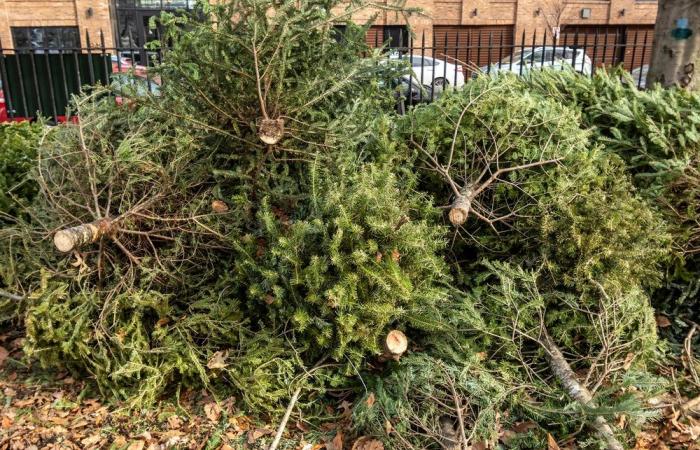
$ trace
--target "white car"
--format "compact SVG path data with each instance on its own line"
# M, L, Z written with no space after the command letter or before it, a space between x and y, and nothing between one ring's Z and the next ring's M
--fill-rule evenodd
M392 55L390 59L409 60L413 73L412 77L422 85L438 89L443 89L447 87L459 87L463 86L465 81L463 72L461 66L427 56L415 55L407 55Z
M649 69L649 65L643 65L643 66L633 69L630 73L634 81L634 84L640 89L646 89L646 82Z
M486 66L481 67L480 71L486 73L493 73L501 71L514 72L512 73L523 74L532 69L561 69L566 66L573 67L576 71L586 75L591 75L593 66L591 59L586 55L583 49L576 49L569 47L539 46L541 47L535 47L515 49L512 55L508 55L499 62Z

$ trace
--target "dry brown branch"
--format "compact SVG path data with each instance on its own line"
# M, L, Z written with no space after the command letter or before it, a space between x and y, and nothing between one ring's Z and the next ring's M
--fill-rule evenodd
M0 289L0 297L4 297L14 301L21 301L25 299L25 297L20 295L14 294L10 292Z
M282 420L279 425L275 436L273 441L268 450L275 450L279 444L287 423L290 417L292 411L296 403L303 387L299 386L294 392L286 410Z
M569 396L584 406L594 408L596 407L593 397L589 390L579 382L576 375L573 371L559 348L549 334L543 324L541 328L540 337L537 341L544 348L547 353L550 367L558 380L562 385ZM603 416L596 416L592 425L600 437L605 441L608 450L624 450L623 446L617 439L612 428Z

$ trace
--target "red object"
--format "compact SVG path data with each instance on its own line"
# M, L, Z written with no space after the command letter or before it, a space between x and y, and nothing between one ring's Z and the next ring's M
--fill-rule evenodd
M147 79L147 67L136 64L135 66L130 58L122 57L118 61L116 56L112 56L112 73L130 73L139 78ZM11 122L21 122L34 120L33 118L25 117L10 117L5 100L4 91L0 81L0 123ZM56 123L64 123L68 121L66 115L60 115L56 117ZM118 105L127 104L130 102L124 100L121 96L116 96L115 100ZM74 115L69 118L73 124L78 122L78 117ZM151 80L155 84L160 85L160 80L156 78Z
M25 117L10 117L7 107L4 95L4 90L2 89L2 85L0 82L0 123L9 122L22 122L30 120ZM65 116L64 119L65 122Z

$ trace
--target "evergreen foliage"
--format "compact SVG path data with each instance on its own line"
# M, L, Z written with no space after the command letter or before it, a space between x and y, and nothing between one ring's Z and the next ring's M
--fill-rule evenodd
M364 40L367 27L359 27L347 21L352 15L374 6L362 1L316 0L291 1L255 0L235 0L216 4L205 2L201 5L203 19L164 15L165 39L173 43L158 71L164 80L163 94L153 106L208 135L206 144L216 148L213 173L218 182L217 189L221 198L236 205L242 218L255 223L257 207L264 197L272 205L286 209L307 195L296 174L317 158L317 152L327 153L346 143L361 139L367 131L365 122L357 119L390 109L393 99L381 81L387 81L404 69L393 64L379 64L380 53L369 48ZM280 140L273 148L260 140L264 120L281 121L283 129ZM341 39L333 25L347 23ZM387 10L399 6L389 2L380 8Z
M29 176L39 192L10 226L0 229L3 284L26 295L26 353L45 367L60 367L91 376L106 396L128 400L132 406L148 404L179 385L203 387L223 396L233 391L250 410L278 412L294 388L305 386L303 409L321 411L330 398L327 388L348 396L362 386L353 417L358 432L380 436L390 448L441 448L462 438L496 445L503 428L530 420L535 425L508 446L541 449L549 430L572 434L596 419L624 412L633 428L649 417L639 402L659 384L646 370L659 348L650 295L660 284L672 243L689 253L697 223L696 97L662 91L641 92L603 73L588 81L565 71L480 78L398 118L392 113L391 79L403 71L366 47L363 28L349 23L341 39L332 27L372 4L331 0L235 0L222 4L203 4L200 20L164 14L165 37L172 45L156 70L164 82L161 95L130 99L127 106L117 106L98 89L75 100L78 120L47 131ZM546 335L561 349L579 382L596 396L596 408L569 399L565 382L554 372ZM56 231L97 221L107 229L95 242L59 255L49 242ZM380 358L382 340L392 328L406 332L411 348L401 360L388 362Z
M484 172L493 173L499 168L555 159L557 163L509 173L479 203L502 216L517 211L495 227L487 226L481 218L473 216L455 230L450 259L458 290L452 293L450 313L436 333L421 340L428 354L446 364L461 367L465 360L484 351L488 357L483 369L500 375L506 385L523 386L522 395L509 410L540 423L553 411L581 408L556 398L556 381L550 378L545 352L536 339L544 326L564 353L577 363L575 369L588 371L586 380L596 386L605 385L609 392L603 395L606 414L630 408L642 421L646 416L641 412L640 399L623 396L626 368L643 368L654 357L657 346L656 327L647 292L660 284L662 264L670 250L670 239L662 215L636 194L622 159L588 138L590 133L581 126L579 112L543 96L516 77L507 76L496 79L484 77L426 107L418 107L397 125L397 141L406 143L407 161L418 160L418 187L433 195L438 203L450 203L452 190L434 161L454 171L452 178L464 186ZM394 410L398 423L410 423L415 416L434 415L429 402L416 402L411 409ZM406 390L419 397L423 387L408 385L382 391L382 404L400 404ZM538 448L544 437L541 433L538 440L518 444ZM599 413L581 411L580 419L584 422ZM423 431L432 436L435 429L427 425ZM608 361L602 369L598 361Z
M593 140L622 158L636 188L649 207L662 212L672 234L675 257L667 266L664 287L655 291L656 304L672 315L694 321L699 317L688 305L688 300L696 297L700 264L697 257L700 228L698 220L698 169L700 162L700 95L680 89L662 89L656 86L644 91L636 89L630 77L622 71L597 71L592 78L579 76L569 71L532 72L525 88L569 104L582 113L581 126L593 130Z
M447 267L440 253L445 244L444 229L436 224L436 212L426 198L403 188L388 169L369 164L352 167L343 167L336 171L314 167L311 171L309 210L295 214L272 208L265 201L258 215L260 221L259 234L248 237L248 251L236 267L241 273L241 283L247 290L246 295L253 308L263 309L259 315L274 326L282 326L287 322L318 357L328 352L341 362L346 357L357 364L363 355L380 353L381 341L391 326L429 327L439 309L444 306L446 295L440 285L449 282Z
M27 174L33 165L37 146L43 130L42 125L24 122L20 123L0 124L0 225L6 222L20 210L21 204L31 201L37 192L37 186L26 179Z
M212 380L218 378L226 380L226 384L235 387L247 406L263 412L287 397L285 386L294 376L299 364L290 354L291 350L282 338L263 332L251 333L234 299L223 297L214 290L201 293L200 298L184 306L174 294L164 294L154 290L136 290L117 294L106 303L100 291L84 289L73 294L70 284L45 278L41 287L31 294L26 318L27 340L25 346L28 356L38 359L42 366L63 368L90 373L103 393L108 397L128 400L133 405L151 404L175 382L188 386L202 386L213 389ZM214 349L222 354L219 364L209 363L216 357Z

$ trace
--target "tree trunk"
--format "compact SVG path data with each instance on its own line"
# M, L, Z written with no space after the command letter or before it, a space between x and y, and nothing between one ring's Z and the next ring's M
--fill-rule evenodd
M541 343L548 355L550 366L556 377L562 385L569 396L581 404L595 409L596 406L590 391L578 381L577 377L564 357L561 351L548 333L546 329L543 329ZM606 442L606 446L608 450L624 450L624 448L617 439L612 428L602 416L597 416L594 420L593 425L599 436Z
M647 79L647 87L657 82L666 87L676 85L692 91L700 91L700 37L700 0L659 0L657 17L654 34L654 41L651 64Z
M451 206L448 217L451 223L455 226L459 226L464 224L468 218L469 213L471 206L471 190L468 191L457 196Z
M85 244L97 242L103 236L109 234L112 230L114 222L108 218L58 231L54 236L54 243L56 248L62 252L69 252Z
M399 330L391 330L386 336L383 344L384 352L382 356L386 359L398 360L408 348L408 340L405 334Z

